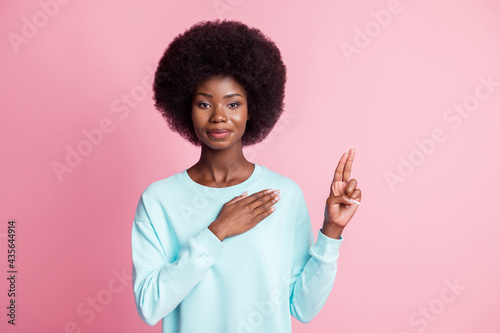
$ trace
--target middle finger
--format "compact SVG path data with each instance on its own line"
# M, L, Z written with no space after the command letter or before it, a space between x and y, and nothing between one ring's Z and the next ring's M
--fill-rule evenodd
M355 151L352 147L349 151L347 161L344 168L343 175L343 179L341 179L345 182L349 182L353 161L355 155Z

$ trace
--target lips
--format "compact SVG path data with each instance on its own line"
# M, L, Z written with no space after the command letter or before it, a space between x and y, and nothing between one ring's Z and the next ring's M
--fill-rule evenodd
M230 132L228 129L215 129L213 130L208 130L207 133L213 133L218 134Z
M226 137L232 132L226 129L216 129L218 130L213 130L207 131L208 136L217 139L221 139Z

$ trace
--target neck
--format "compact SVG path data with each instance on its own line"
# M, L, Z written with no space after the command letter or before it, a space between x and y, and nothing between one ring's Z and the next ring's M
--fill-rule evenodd
M218 183L227 181L240 175L242 171L254 164L247 160L243 154L241 142L239 142L228 148L227 149L219 150L212 149L202 143L201 155L199 161L192 167L199 171L206 178L211 179Z

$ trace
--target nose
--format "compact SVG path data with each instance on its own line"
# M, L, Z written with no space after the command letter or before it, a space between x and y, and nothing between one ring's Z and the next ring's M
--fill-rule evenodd
M210 122L226 122L227 120L227 116L225 111L224 106L216 104L213 108L212 113L210 117Z

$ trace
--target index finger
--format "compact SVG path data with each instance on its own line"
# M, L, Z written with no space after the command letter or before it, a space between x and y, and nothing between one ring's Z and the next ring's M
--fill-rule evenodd
M276 190L269 188L267 189L265 189L258 192L256 192L244 199L252 198L259 198L266 195L271 194ZM252 199L250 200L254 201Z
M348 152L344 152L344 153L341 158L335 171L334 176L333 182L341 181L344 168L344 166L347 160Z

